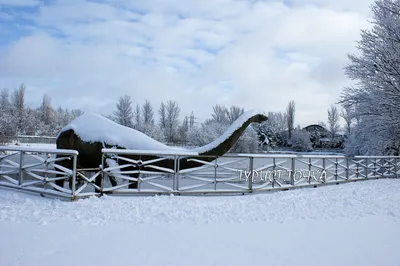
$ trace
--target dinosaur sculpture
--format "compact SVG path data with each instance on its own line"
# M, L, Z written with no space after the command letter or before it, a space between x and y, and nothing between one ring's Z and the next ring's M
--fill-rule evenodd
M92 113L86 113L77 118L61 130L57 138L56 143L58 149L73 149L79 152L77 164L79 168L97 168L101 165L102 155L101 148L109 148L128 149L143 150L165 151L173 153L186 151L199 153L197 154L210 157L201 158L204 161L213 161L215 156L221 156L230 150L230 149L250 124L254 122L260 123L268 119L261 111L252 110L245 113L241 116L227 129L223 135L209 144L198 148L190 149L186 149L168 146L136 130L118 124L100 115ZM201 166L199 163L188 160L190 157L180 159L180 169L186 169ZM174 160L170 159L166 159L152 164L154 165L166 168L173 169ZM155 155L140 155L142 161L159 158ZM72 169L72 161L60 161L62 166ZM139 160L139 155L127 155L130 159ZM137 181L129 184L129 188L137 188ZM59 186L63 187L63 180L55 182ZM131 171L139 169L136 166L129 169L123 169ZM112 185L116 186L116 181L110 178ZM96 181L97 185L101 182L100 177ZM138 177L138 174L130 174L134 177Z

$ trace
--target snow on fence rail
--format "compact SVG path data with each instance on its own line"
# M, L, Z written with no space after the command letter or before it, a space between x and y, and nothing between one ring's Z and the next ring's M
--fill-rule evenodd
M39 149L6 146L0 148L0 186L68 198L72 200L95 195L99 196L105 194L119 195L162 194L192 195L207 194L244 194L305 187L315 187L323 185L381 178L398 178L399 157L385 156L366 156L350 157L330 155L254 154L243 154L219 156L202 156L192 152L184 152L177 153L153 151L112 149L102 149L102 162L98 168L88 169L77 169L78 152L73 150ZM72 161L73 169L69 169L62 166L65 160ZM58 185L60 180L66 183L62 186Z

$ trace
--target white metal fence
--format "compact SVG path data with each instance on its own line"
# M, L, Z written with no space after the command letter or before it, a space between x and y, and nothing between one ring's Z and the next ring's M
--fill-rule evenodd
M108 149L102 149L103 157L102 163L98 168L88 169L77 169L78 151L69 150L21 148L20 147L0 147L0 186L38 193L64 197L73 200L79 198L95 195L110 194L114 195L165 194L190 195L217 194L244 194L305 187L314 187L331 184L381 178L398 178L399 157L384 156L350 157L326 155L301 155L241 154L216 157L199 156L195 153L186 152L178 153L169 153L153 151L144 151ZM63 166L67 160L72 169ZM184 161L186 166L191 164L196 167L182 167Z

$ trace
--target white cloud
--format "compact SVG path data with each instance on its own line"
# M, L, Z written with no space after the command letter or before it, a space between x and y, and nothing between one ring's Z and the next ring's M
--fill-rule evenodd
M20 82L25 82L31 95L40 99L36 94L49 92L55 105L111 113L119 96L126 94L131 95L134 102L142 103L147 98L158 108L160 101L172 99L180 103L183 116L193 111L197 117L206 118L216 103L240 105L247 109L262 108L266 111L284 111L288 100L295 100L297 105L296 123L304 125L326 120L326 109L338 100L342 87L349 83L342 70L347 61L346 53L353 52L361 28L369 27L367 21L369 1L357 1L357 5L342 1L332 3L320 0L281 2L256 2L225 0L188 1L178 0L173 2L157 1L111 1L107 3L97 3L81 0L68 1L64 0L40 7L40 13L31 16L36 25L30 33L0 48L0 86L16 87Z

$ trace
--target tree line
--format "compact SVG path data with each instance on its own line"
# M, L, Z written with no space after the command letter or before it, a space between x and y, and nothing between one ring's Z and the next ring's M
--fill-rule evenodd
M79 116L83 113L81 109L64 109L60 107L56 109L53 108L51 104L51 99L48 94L44 94L43 97L42 102L39 107L33 108L27 105L25 100L26 96L25 94L26 88L24 84L21 84L18 89L10 90L6 88L2 89L0 93L0 136L14 137L20 135L52 136L56 136L61 129L63 127L75 118Z
M228 127L244 113L244 109L238 106L231 106L217 105L213 106L211 116L202 123L195 123L193 115L181 117L181 109L176 101L169 100L161 103L158 108L154 108L150 101L146 100L143 104L133 104L130 95L125 95L118 98L114 111L108 115L103 115L119 124L135 129L157 140L170 145L201 146L208 144L223 134ZM14 137L18 135L51 136L55 137L64 126L83 113L80 109L65 109L52 107L50 95L44 94L40 107L34 108L25 105L25 85L21 84L19 88L10 92L8 89L2 89L0 96L0 136L9 136ZM235 152L254 152L264 148L287 148L302 151L308 151L314 149L313 140L317 138L314 133L306 132L299 127L295 127L295 102L290 100L285 113L277 112L268 112L269 119L261 124L254 124L247 129L231 150ZM328 110L328 119L333 134L338 127L337 108L332 106L332 110Z

